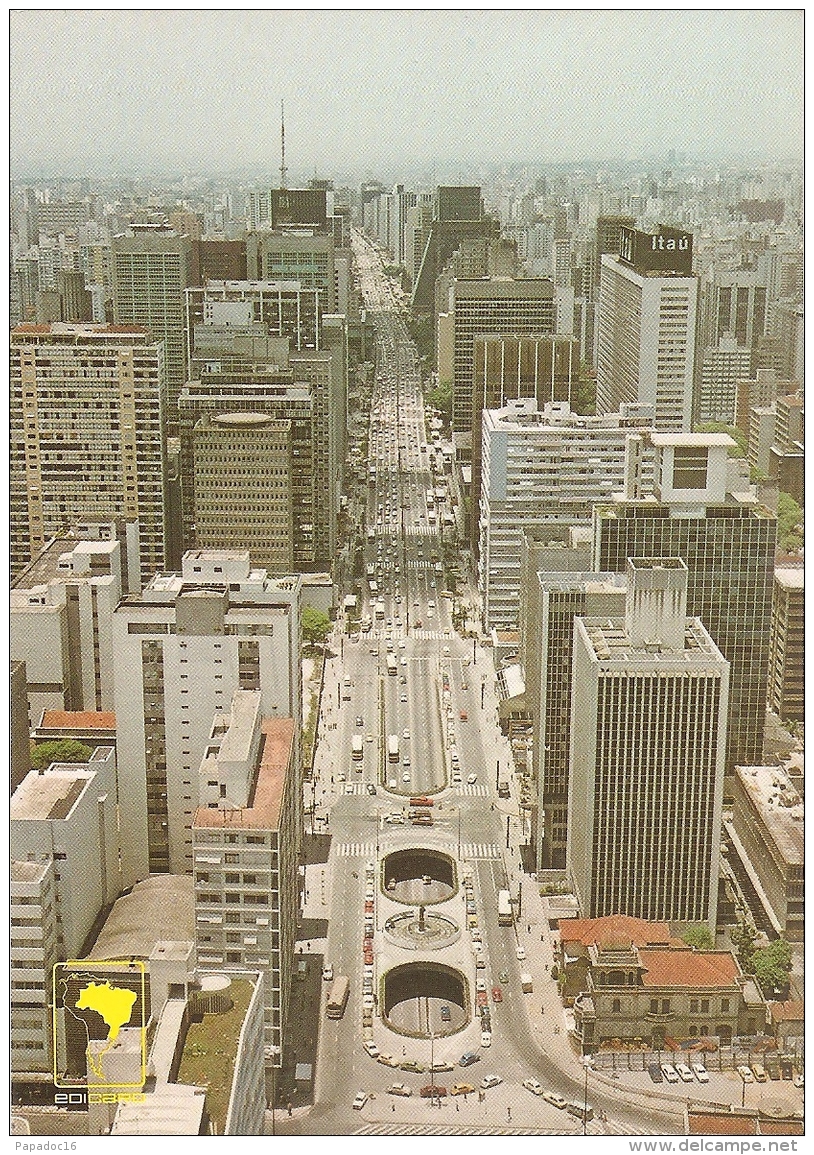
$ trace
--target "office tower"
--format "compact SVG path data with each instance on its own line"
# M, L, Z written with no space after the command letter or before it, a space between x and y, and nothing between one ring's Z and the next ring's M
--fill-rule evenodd
M411 305L415 313L432 313L436 278L464 239L473 238L497 238L500 234L499 222L484 215L480 187L439 186L435 197L432 222L426 235L423 252L413 282Z
M275 577L292 572L294 558L291 421L273 420L268 414L254 412L231 412L203 416L193 429L195 528L196 545L203 548L248 549L254 562Z
M804 568L800 566L775 569L770 638L768 705L781 718L788 721L803 721L804 715Z
M139 327L55 324L45 327L21 325L11 332L11 453L10 492L12 572L16 573L54 537L80 518L105 523L113 518L138 519L142 569L145 576L164 566L165 550L164 517L163 408L166 380L162 345Z
M300 771L294 759L295 744L292 719L263 717L259 691L236 691L228 714L217 715L199 771L201 803L194 816L192 829L195 881L196 948L199 965L207 969L260 969L264 972L265 1048L277 1067L281 1065L291 984L299 895L299 863L302 825Z
M757 406L770 406L782 395L792 395L800 390L800 383L779 379L775 370L759 368L755 372L753 379L740 379L736 384L736 396L734 424L748 438L750 430L750 411Z
M301 724L300 585L299 578L270 579L263 570L253 569L246 551L200 550L185 553L180 574L158 574L138 598L128 598L118 607L113 620L115 704L119 752L119 800L125 843L122 850L126 886L151 873L186 873L192 869L192 817L199 803L197 774L216 711L226 711L237 689L261 689L263 716L295 719L295 758L299 757L299 729Z
M416 203L407 209L405 221L405 265L411 286L415 282L420 266L426 243L433 221L433 212L432 197L427 194L418 194Z
M639 500L618 499L595 509L593 570L624 572L627 557L646 556L682 557L688 569L688 613L700 618L730 666L727 766L758 764L762 759L768 670L772 575L776 533L776 518L761 506L727 492L728 447L734 443L726 434L676 434L654 433L649 436L655 450L655 498Z
M551 281L543 279L516 280L504 278L486 280L454 280L450 287L446 307L451 330L453 403L452 427L455 432L468 432L473 429L474 349L476 336L484 334L527 336L555 333L554 287Z
M592 243L589 251L590 263L587 272L587 287L592 300L598 299L603 255L615 256L619 255L622 233L622 229L635 229L635 219L630 216L607 216L599 215L592 236Z
M247 255L245 238L228 239L214 238L203 238L192 242L191 249L190 286L204 286L210 281L247 281Z
M329 312L326 308L327 292L324 288L303 286L299 281L244 281L209 280L203 287L192 287L185 292L187 354L190 376L194 375L192 361L197 348L204 350L208 331L219 332L225 327L231 332L287 338L292 349L321 348L323 315Z
M626 591L623 577L618 575L541 568L536 575L539 612L535 617L532 636L539 676L525 681L533 718L533 767L537 790L538 822L536 843L537 869L565 870L568 821L568 802L574 622L576 617L618 618L624 614ZM581 550L550 547L544 560L549 566L580 558Z
M314 417L321 443L328 449L325 454L316 454L313 459L314 477L314 491L325 504L327 515L314 524L314 543L316 556L321 559L333 559L336 553L337 535L337 515L344 471L344 461L340 454L345 435L344 421L347 403L346 375L336 351L319 350L291 353L289 363L295 379L306 382L310 387L314 405Z
M735 772L732 817L725 825L727 839L751 883L750 887L775 935L784 935L789 941L803 942L804 931L804 808L802 799L783 768L772 766L738 767Z
M190 283L191 265L191 243L188 237L159 229L114 237L111 247L114 319L118 325L146 326L153 340L164 342L164 358L166 378L166 436L177 436L177 400L186 376L184 352L184 293Z
M11 1022L12 1070L52 1070L51 974L54 962L81 956L99 915L121 892L116 805L115 755L112 749L95 749L86 763L54 763L46 770L29 772L10 799L11 915Z
M729 269L713 268L701 283L699 307L699 336L701 349L717 346L722 339L731 338L737 346L756 351L759 340L767 333L767 280L765 271L758 269Z
M303 289L321 290L322 311L329 313L336 312L334 240L331 234L304 229L291 231L259 231L250 233L247 238L247 268L249 281L298 281Z
M84 273L80 271L62 269L57 275L57 288L61 301L61 316L57 319L69 322L88 322L94 320L91 295L85 287Z
M752 363L752 353L750 347L738 345L733 337L722 337L715 345L705 349L700 358L700 368L693 413L693 422L721 422L732 425L735 415L737 382L749 376Z
M27 679L25 662L12 658L10 662L10 704L9 708L10 736L10 794L14 791L31 768L30 747L30 724L27 691Z
M10 596L9 639L11 656L26 663L27 692L32 719L38 720L43 710L105 711L113 709L113 665L112 614L124 594L140 592L140 584L128 588L126 583L127 567L122 563L124 541L115 537L115 525L85 527L84 540L66 536L50 543L13 583ZM91 532L108 529L107 540L92 539Z
M655 406L655 428L666 431L689 430L692 411L698 281L692 274L692 236L663 227L654 235L623 228L619 257L602 256L597 339L597 413L617 412L622 402L644 402Z
M613 492L624 489L626 473L626 444L629 433L650 427L653 413L645 406L625 407L622 413L589 418L573 414L567 402L547 403L540 413L533 398L516 401L500 410L486 410L482 415L482 472L479 517L479 587L483 600L483 629L517 629L520 582L521 536L524 529L590 525L594 504L607 501ZM646 478L652 477L645 458Z
M698 618L687 618L687 568L678 557L628 557L625 618L576 618L574 632L567 866L584 916L592 918L618 913L659 922L706 922L714 933L716 922L729 666Z
M474 342L474 368L471 461L471 507L475 511L479 510L482 463L482 412L487 409L501 409L511 401L535 396L539 410L548 402L561 401L571 403L574 384L579 375L580 361L579 345L569 337L546 335L517 336L501 334L476 336ZM477 516L472 516L470 528L472 549L477 552L479 534Z

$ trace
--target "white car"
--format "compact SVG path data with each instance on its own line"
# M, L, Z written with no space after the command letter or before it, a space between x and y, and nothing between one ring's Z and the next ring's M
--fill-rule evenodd
M494 1075L488 1075L481 1080L480 1087L485 1090L492 1088L501 1084L503 1080L500 1076Z
M385 817L385 821L389 824L405 824L405 819L403 814L400 813L396 814L390 814Z
M334 976L333 965L329 963L323 967L322 976L323 981L332 981Z
M518 945L515 950L516 956L519 961L524 961L526 958L526 953L523 947Z
M402 776L402 781L405 783L409 783L411 779L411 775L409 771L405 771Z
M365 1105L368 1100L368 1094L363 1091L358 1091L354 1099L352 1106L354 1110L361 1110Z
M737 1071L741 1078L744 1084L749 1084L754 1082L754 1077L750 1068L744 1064L737 1067Z
M544 1100L550 1104L563 1111L567 1106L567 1100L560 1094L550 1091L545 1091L543 1095Z
M388 788L392 790L397 790L397 781L394 777L388 780Z
M695 1062L691 1064L693 1072L698 1081L702 1083L709 1083L709 1075L703 1063L699 1062Z
M349 782L345 786L345 795L351 795L355 792L355 788L354 784Z
M404 728L402 735L402 739L406 741L411 739L410 738L410 733L409 729Z
M491 1033L487 1031L482 1031L481 1036L481 1048L487 1048L491 1046Z
M453 770L452 777L452 782L455 784L462 784L462 776L460 771L456 769L457 770Z
M661 1070L665 1080L669 1083L674 1084L679 1082L679 1076L673 1065L668 1063L661 1063Z
M479 977L476 982L476 988L478 992L486 992L486 983L484 978Z
M536 1096L542 1096L544 1093L544 1089L540 1083L535 1079L531 1078L528 1078L522 1081L522 1086Z
M376 1044L371 1041L366 1041L363 1045L364 1049L370 1057L376 1059L380 1053Z
M677 1062L673 1065L678 1073L681 1080L686 1083L690 1083L693 1082L693 1074L691 1069L683 1062Z

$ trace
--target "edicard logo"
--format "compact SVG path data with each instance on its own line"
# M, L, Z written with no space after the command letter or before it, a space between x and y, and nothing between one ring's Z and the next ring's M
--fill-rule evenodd
M86 1088L95 1092L143 1087L146 1076L146 997L145 964L137 960L124 961L70 960L53 967L53 1023L54 1085L59 1088Z

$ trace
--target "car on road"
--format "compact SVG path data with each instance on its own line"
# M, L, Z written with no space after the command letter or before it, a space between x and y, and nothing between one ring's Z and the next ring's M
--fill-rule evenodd
M392 790L397 789L397 781L394 777L388 780L388 788Z
M451 1022L451 1011L449 1005L444 1004L440 1008L440 1016L442 1022Z
M487 1048L491 1046L491 1030L483 1030L481 1034L481 1048Z
M480 1056L477 1052L469 1050L463 1053L459 1061L459 1066L466 1067L480 1061Z
M654 1063L648 1066L648 1072L652 1082L655 1084L661 1084L663 1081L663 1076L660 1065Z
M476 981L476 990L479 992L486 992L486 983L484 977L478 977Z
M679 1083L679 1076L673 1065L665 1062L661 1064L661 1070L665 1080L671 1084Z
M567 1100L561 1095L552 1091L545 1091L542 1096L546 1102L563 1111L567 1106Z
M358 1091L354 1099L352 1106L354 1110L361 1110L367 1102L369 1097L367 1092L363 1091Z
M756 1063L752 1063L751 1068L755 1081L759 1083L765 1083L767 1080L767 1074L762 1064Z
M402 783L409 783L411 779L411 775L410 771L405 771L402 776Z
M443 648L443 652L444 656L449 656L450 654L450 647L445 645Z
M462 775L459 769L454 769L452 773L452 781L454 784L458 784L462 783Z
M709 1083L709 1075L703 1063L699 1062L693 1062L691 1065L693 1072L697 1080L701 1083Z
M353 783L348 782L345 786L345 790L344 791L346 795L352 795L355 791L355 787Z
M402 693L400 697L400 702L402 703L406 703L408 699L407 700L407 695L406 693Z
M522 1081L522 1087L537 1096L542 1096L544 1093L544 1089L540 1083L534 1078L528 1078Z
M369 1040L364 1042L363 1047L364 1049L370 1057L376 1059L380 1053L378 1048L374 1041Z
M485 1090L500 1085L503 1081L501 1077L496 1075L488 1075L481 1080L480 1087Z
M468 714L466 710L460 710L459 716L461 721L468 721Z
M428 1084L420 1089L420 1096L423 1098L436 1098L445 1097L447 1094L447 1090L445 1086L432 1084Z
M475 1087L468 1083L453 1083L450 1088L450 1096L467 1095L475 1092Z
M492 998L494 1003L500 1003L503 1001L503 997L502 988L499 986L494 986L492 989Z
M520 961L524 961L526 958L526 952L522 946L518 945L515 950L516 958Z
M375 784L369 782L366 787L368 795L372 796L377 794L377 790Z
M399 1068L404 1072L423 1073L427 1068L421 1063L415 1060L404 1060L399 1064Z
M361 728L363 725L363 720L362 716L357 716L355 720L355 723L358 728Z
M411 824L419 826L433 826L433 818L429 815L422 815L411 818Z
M431 1072L446 1072L454 1070L454 1064L446 1060L441 1060L433 1063L430 1069Z
M737 1071L744 1084L749 1084L754 1082L754 1077L750 1068L745 1065L738 1065Z
M405 824L405 819L403 814L399 813L394 813L385 816L385 822L389 824Z
M501 983L507 983L509 980L509 976L508 971L504 969L500 971L499 975L499 979Z
M477 781L477 775L473 773L467 777L467 783L470 785L474 785Z
M399 1062L392 1054L386 1053L380 1053L377 1057L377 1062L383 1065L393 1068L399 1068Z
M694 1081L693 1073L689 1067L684 1062L676 1062L674 1065L677 1072L678 1072L680 1080L686 1083L690 1083Z
M402 1083L393 1083L387 1088L386 1093L391 1095L403 1097L409 1097L413 1094L411 1088Z
M322 975L322 979L329 982L333 981L334 974L333 965L328 963L323 966Z
M402 733L402 740L406 741L410 740L410 733L409 729L405 728Z

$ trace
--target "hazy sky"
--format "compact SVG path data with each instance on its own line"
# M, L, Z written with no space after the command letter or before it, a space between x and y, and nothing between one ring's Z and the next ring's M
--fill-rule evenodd
M221 172L250 168L272 171L279 166L279 99L285 98L287 159L291 177L399 170L399 165L664 157L670 148L698 157L802 155L802 15L794 11L399 11L19 11L10 13L10 157L12 174L73 174L167 169Z

